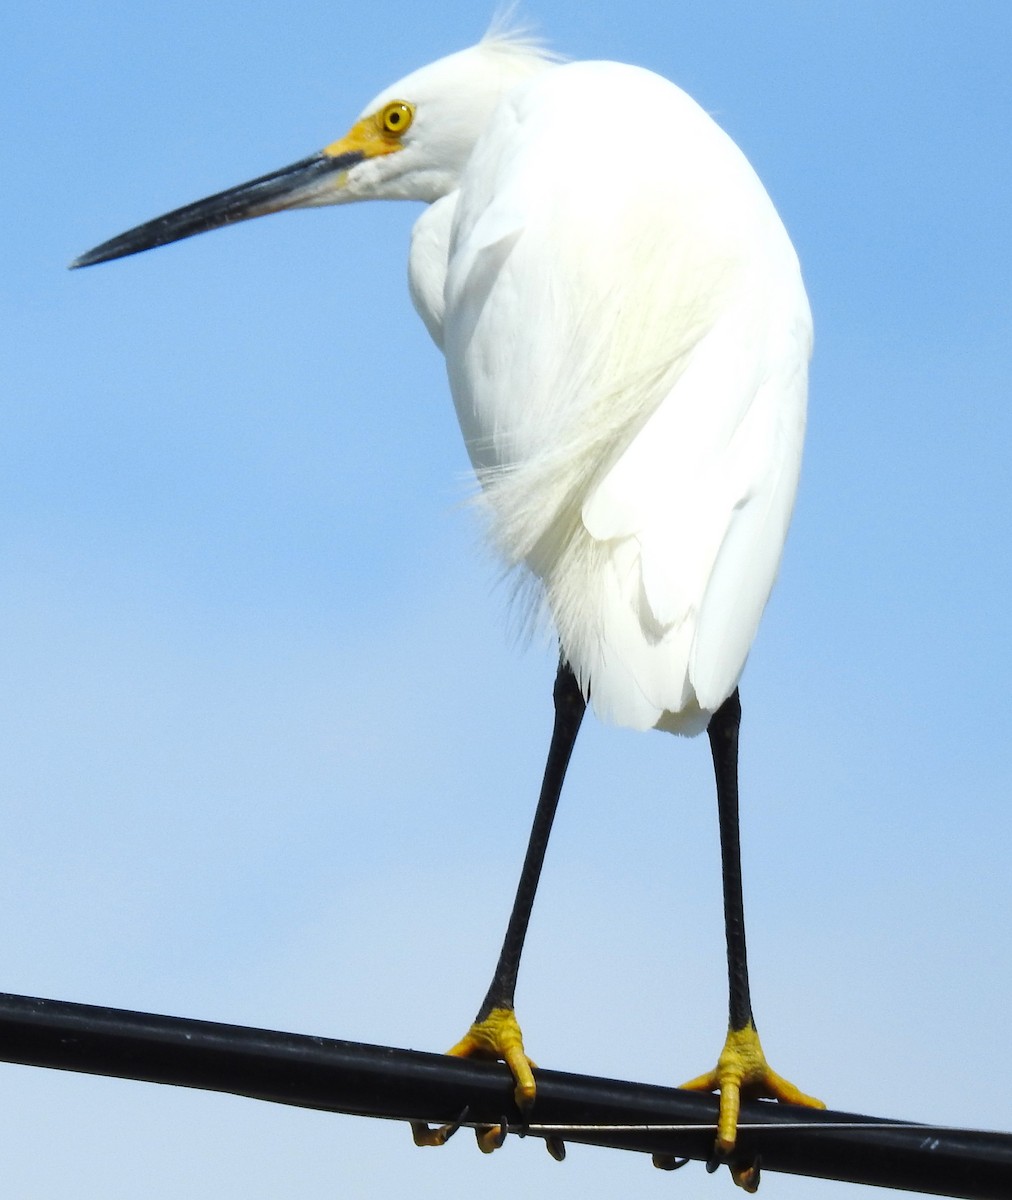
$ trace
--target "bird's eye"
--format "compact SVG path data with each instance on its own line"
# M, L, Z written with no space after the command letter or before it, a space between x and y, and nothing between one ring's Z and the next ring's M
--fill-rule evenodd
M403 134L411 125L414 114L414 106L404 101L393 101L385 106L381 111L379 117L382 128L386 133L396 136Z

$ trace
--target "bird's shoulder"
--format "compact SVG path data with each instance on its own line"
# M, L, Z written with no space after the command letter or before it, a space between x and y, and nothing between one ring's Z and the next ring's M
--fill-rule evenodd
M546 302L563 308L562 321L619 308L634 319L677 328L705 329L727 294L756 263L764 270L787 271L797 261L773 205L743 154L703 109L673 83L647 70L618 63L580 62L551 67L507 94L478 141L461 178L448 245L447 303L471 310L500 286L527 311Z
M512 220L535 235L546 230L576 239L585 233L622 240L649 229L656 240L701 236L717 244L744 243L757 222L767 218L772 207L757 177L734 142L690 96L670 81L646 69L613 62L575 62L550 68L506 93L477 142L461 179L454 243L485 239L485 231L476 226Z

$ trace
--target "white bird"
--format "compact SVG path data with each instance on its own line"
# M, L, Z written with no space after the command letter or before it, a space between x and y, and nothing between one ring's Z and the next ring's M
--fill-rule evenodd
M607 62L562 62L523 36L500 31L399 81L368 102L347 136L291 166L159 218L97 247L72 265L90 265L276 210L384 198L428 203L413 232L409 262L411 299L445 359L454 402L495 547L532 585L533 605L550 614L560 641L555 730L530 846L501 958L475 1024L452 1052L505 1058L517 1080L517 1104L529 1108L536 1089L512 1005L520 954L555 806L587 700L605 722L691 734L708 729L715 766L720 817L730 989L730 1030L716 1069L688 1085L722 1092L717 1147L728 1158L734 1146L739 1092L817 1105L768 1069L752 1020L746 968L737 820L738 682L777 572L796 491L804 433L811 318L796 253L763 186L737 146L686 93L647 69ZM737 1164L740 1183L755 1184L748 1164ZM418 1132L418 1140L443 1141L445 1131Z

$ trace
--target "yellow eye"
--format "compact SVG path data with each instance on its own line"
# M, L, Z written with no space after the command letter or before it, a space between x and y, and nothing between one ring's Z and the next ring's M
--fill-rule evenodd
M385 133L398 137L404 133L410 126L413 120L414 112L414 106L404 101L394 101L384 106L379 115L380 124Z

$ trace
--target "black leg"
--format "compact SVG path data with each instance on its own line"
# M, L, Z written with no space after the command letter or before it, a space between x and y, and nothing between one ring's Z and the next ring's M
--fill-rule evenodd
M490 987L475 1020L481 1023L494 1009L512 1009L521 955L548 842L566 772L586 708L586 704L572 669L563 660L559 667L554 687L555 722L547 762L525 859L501 952Z
M715 771L720 834L729 988L729 1029L716 1069L687 1082L683 1087L704 1091L720 1090L720 1099L715 1156L710 1165L715 1169L719 1161L728 1161L735 1179L746 1191L755 1191L759 1178L759 1163L733 1158L741 1096L764 1096L788 1103L824 1108L821 1102L804 1094L769 1067L757 1035L752 1014L747 967L741 871L738 806L738 742L741 712L737 689L712 716L708 729Z
M729 1024L732 1031L742 1030L753 1023L748 977L743 904L739 829L738 770L738 745L741 709L737 688L714 714L707 726L715 770L722 865L723 891L729 984Z
M448 1052L455 1055L497 1058L507 1062L516 1082L514 1098L520 1111L526 1111L533 1102L536 1089L530 1062L524 1051L521 1034L514 1013L514 995L522 951L547 846L565 775L586 708L586 704L571 668L563 660L559 668L554 689L555 717L553 733L534 821L516 895L499 959L487 994L467 1035ZM412 1122L412 1133L417 1146L442 1145L458 1126L459 1122L433 1128L422 1122ZM501 1145L505 1134L505 1121L502 1126L475 1129L479 1147L487 1153ZM557 1156L564 1153L561 1140L550 1151Z

